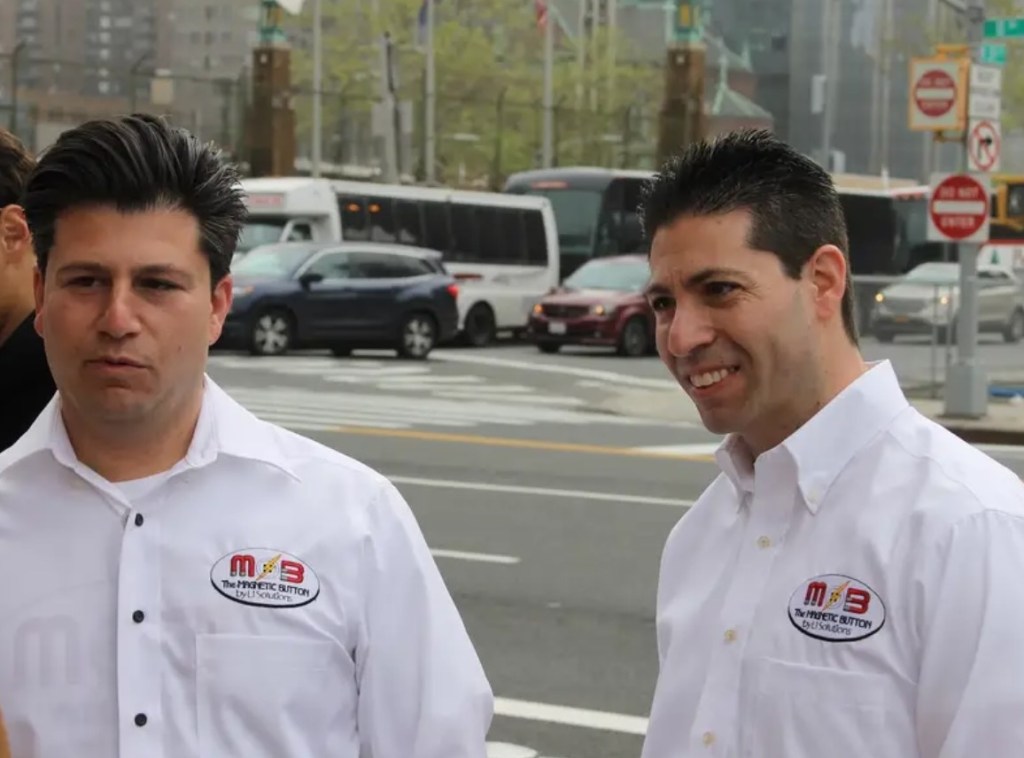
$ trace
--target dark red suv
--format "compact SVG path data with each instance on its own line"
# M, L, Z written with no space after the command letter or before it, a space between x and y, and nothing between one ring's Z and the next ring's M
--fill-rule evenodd
M595 259L585 264L564 280L561 286L536 302L529 320L527 333L541 352L556 353L564 344L614 346L621 355L638 356L654 352L653 326L654 322L653 312L641 293L649 277L649 265L645 255L628 255Z

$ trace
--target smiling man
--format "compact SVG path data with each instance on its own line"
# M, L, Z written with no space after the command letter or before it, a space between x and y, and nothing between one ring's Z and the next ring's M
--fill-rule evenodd
M135 116L86 124L63 133L30 175L23 205L38 257L35 321L57 384L58 394L16 444L0 456L0 554L10 569L0 591L0 704L17 758L244 756L368 758L483 758L492 709L491 690L463 625L405 500L385 477L342 454L256 418L236 403L205 374L208 348L218 338L233 298L229 264L246 213L236 173L212 148L158 119Z
M743 132L693 146L651 182L642 209L651 244L648 299L656 315L656 340L661 359L691 399L709 431L726 436L716 455L721 473L671 532L663 555L657 603L659 673L643 758L707 756L935 758L1024 754L1024 648L1019 642L1024 617L1024 486L1014 474L917 412L905 399L889 362L865 363L858 348L843 214L830 177L820 167L765 132Z

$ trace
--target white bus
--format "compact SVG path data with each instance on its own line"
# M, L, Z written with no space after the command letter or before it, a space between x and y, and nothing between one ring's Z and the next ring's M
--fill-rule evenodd
M545 198L390 184L297 177L247 179L242 182L250 215L238 246L241 255L258 245L286 241L372 241L414 245L441 251L446 269L459 280L459 330L471 345L484 346L499 332L524 330L534 303L559 283L559 246L555 217L549 200Z

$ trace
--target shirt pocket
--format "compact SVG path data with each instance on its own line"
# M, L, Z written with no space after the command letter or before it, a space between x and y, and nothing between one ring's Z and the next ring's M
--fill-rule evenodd
M889 693L890 682L880 674L832 669L763 658L750 663L751 685L748 713L741 713L741 755L745 758L823 758L898 758L898 741L886 734L886 710L895 704Z
M250 758L282 758L286 756L315 756L329 754L332 746L355 740L355 679L351 659L343 654L344 663L339 667L339 648L331 641L284 637L268 637L228 634L199 634L196 639L196 693L198 740L201 758L222 758L229 755Z

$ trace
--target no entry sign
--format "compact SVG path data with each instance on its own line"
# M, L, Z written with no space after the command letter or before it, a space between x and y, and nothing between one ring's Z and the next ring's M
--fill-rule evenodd
M988 241L991 209L991 185L987 174L955 173L937 173L932 175L930 186L928 236L929 241L946 242L982 243Z
M962 131L965 126L965 112L968 68L963 60L912 59L910 69L909 126L911 130L926 131Z

